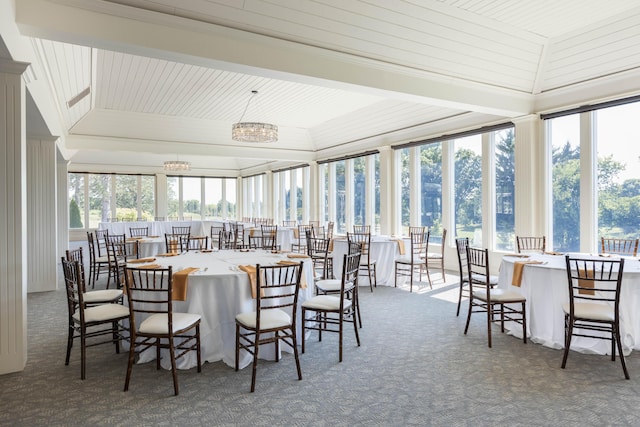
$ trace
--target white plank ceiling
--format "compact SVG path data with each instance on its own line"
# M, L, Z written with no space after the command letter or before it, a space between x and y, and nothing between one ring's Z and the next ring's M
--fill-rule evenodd
M640 3L636 0L540 0L533 2L512 0L181 0L56 0L51 3L147 22L164 22L168 26L238 30L305 49L315 49L328 57L340 57L376 71L387 70L444 82L452 88L439 102L428 103L428 97L407 98L406 93L380 90L388 81L370 82L372 90L367 90L366 76L356 76L365 82L360 88L308 79L295 75L295 61L290 65L291 75L241 72L229 68L171 60L141 45L123 50L107 49L90 37L70 43L64 37L43 39L25 13L23 27L32 40L55 97L68 146L76 151L70 161L85 168L100 164L122 166L133 163L152 169L166 158L177 155L192 161L197 171L233 175L324 158L413 138L420 129L426 136L437 124L460 116L467 123L477 120L499 121L535 111L522 111L501 117L488 115L481 98L455 104L449 97L476 88L484 93L526 99L532 107L537 96L640 69ZM252 90L259 90L257 107L249 110L247 119L276 123L280 128L280 140L267 148L238 150L239 145L230 139L230 126L240 118ZM68 102L87 89L89 94L70 107ZM341 70L326 70L328 76Z

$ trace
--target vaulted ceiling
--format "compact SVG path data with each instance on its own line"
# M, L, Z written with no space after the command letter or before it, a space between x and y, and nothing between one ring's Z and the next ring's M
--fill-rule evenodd
M625 95L640 90L640 32L640 4L635 0L539 0L531 3L515 0L187 0L16 0L15 23L20 37L28 41L35 78L46 86L51 105L43 107L41 97L34 96L35 104L44 115L66 156L71 160L71 169L155 171L165 159L191 160L195 173L234 176L322 159L515 118L537 112ZM279 141L268 145L232 142L230 128L242 115L252 90L259 91L253 119L279 125ZM13 58L21 60L14 36L1 33Z

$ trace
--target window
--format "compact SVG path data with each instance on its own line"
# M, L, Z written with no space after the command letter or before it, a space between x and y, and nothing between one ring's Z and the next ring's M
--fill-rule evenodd
M426 226L436 234L441 235L443 226L442 221L442 143L432 143L420 147L419 155L420 157L420 184L421 188L420 213L420 225Z
M217 178L204 178L205 191L204 208L204 214L206 219L220 218L222 211L222 191L223 179Z
M337 233L346 234L346 196L346 178L345 171L346 161L342 160L335 162L336 175L335 184L336 191L335 195L336 215L335 229Z
M86 221L85 212L85 181L86 175L84 174L68 173L69 213L70 228L76 228L83 229Z
M89 196L89 228L98 228L100 222L106 222L112 218L111 207L111 179L112 175L102 174L88 174Z
M456 237L468 237L471 245L476 246L482 246L482 153L481 134L470 136L454 140L454 161L455 179L454 183L455 223Z
M578 114L574 114L549 120L549 126L552 157L552 178L553 230L553 249L565 252L580 252L580 246L580 118Z
M235 218L237 213L236 202L236 188L237 180L234 178L225 178L224 183L226 191L225 190L226 211L222 212L223 216L227 218Z
M354 195L349 199L353 200L354 222L355 225L371 225L366 223L367 220L366 215L366 199L367 195L366 188L365 165L365 157L359 157L353 160L354 175Z
M180 214L180 192L179 177L171 176L167 176L167 219L174 218L179 218Z
M411 190L410 151L412 149L406 148L401 150L399 154L400 158L400 170L401 168L400 177L400 193L401 215L402 235L408 235L408 228L411 224L410 205L411 207Z
M598 216L598 237L606 236L617 238L637 238L640 234L640 225L637 221L640 217L640 144L640 127L636 124L640 115L640 103L634 103L597 110L593 115L596 125Z
M495 239L495 249L499 250L514 251L515 231L515 214L514 210L515 184L515 146L514 129L510 128L492 133L495 151Z
M117 175L114 176L116 184L116 216L119 220L130 221L136 221L138 217L137 206L138 206L137 177L130 175Z

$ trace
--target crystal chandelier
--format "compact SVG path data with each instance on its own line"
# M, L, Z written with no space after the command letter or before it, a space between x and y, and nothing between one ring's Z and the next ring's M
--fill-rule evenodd
M249 99L241 117L238 123L233 124L232 129L232 139L241 142L257 142L261 143L266 142L276 142L278 139L278 127L272 124L259 122L244 122L242 121L248 109L252 99L257 97L258 91L254 90L251 97Z
M165 161L164 164L164 170L171 171L187 171L191 169L191 163L186 161L183 161L176 160L172 161Z

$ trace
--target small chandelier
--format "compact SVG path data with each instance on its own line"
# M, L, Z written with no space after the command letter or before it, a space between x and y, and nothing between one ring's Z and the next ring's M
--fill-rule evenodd
M278 127L272 124L259 122L244 122L242 121L248 109L252 99L256 97L259 91L253 90L252 95L249 99L241 117L238 123L233 124L232 129L232 139L241 142L256 142L260 143L267 142L276 142L278 139Z
M171 171L189 171L191 168L191 163L186 161L183 161L176 160L172 161L165 161L164 164L164 170Z

